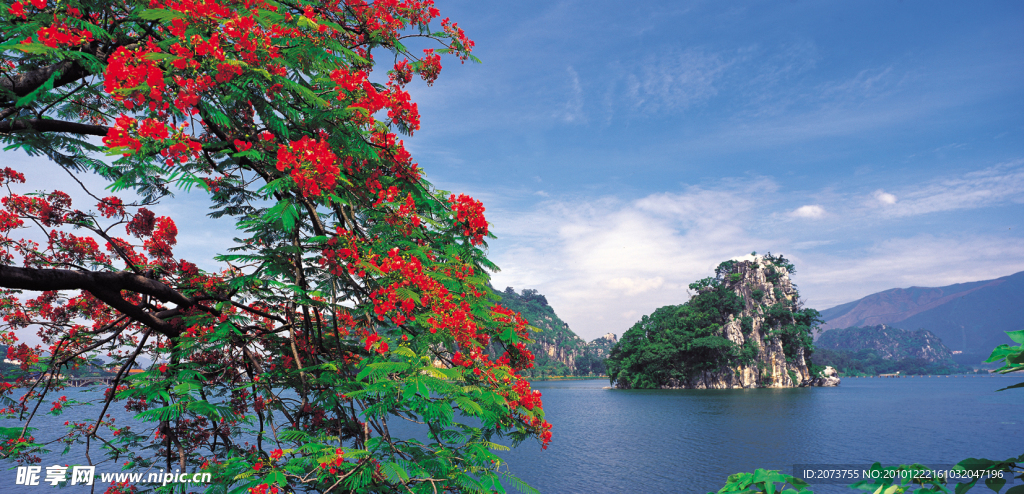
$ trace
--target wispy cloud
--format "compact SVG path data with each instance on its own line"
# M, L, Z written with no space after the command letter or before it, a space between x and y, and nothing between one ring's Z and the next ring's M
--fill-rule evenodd
M584 93L579 76L574 68L570 66L566 68L569 78L569 95L563 109L558 116L564 121L568 123L572 123L576 122L583 123L587 120L583 110L584 102Z
M894 216L908 216L947 211L978 208L1004 202L1024 203L1024 159L1007 162L958 176L938 178L920 185L908 187L899 193L900 201L893 204L888 213Z
M988 235L961 235L954 234L925 234L879 239L863 249L850 255L839 255L835 252L808 253L801 256L802 265L797 279L809 306L821 309L852 301L872 293L892 288L915 286L939 286L1001 277L1024 270L1024 242L1020 237Z
M683 110L693 105L702 103L716 95L718 91L716 84L733 61L723 54L695 48L677 50L657 56L649 56L629 72L626 78L626 97L633 107L643 112L654 112L674 110Z

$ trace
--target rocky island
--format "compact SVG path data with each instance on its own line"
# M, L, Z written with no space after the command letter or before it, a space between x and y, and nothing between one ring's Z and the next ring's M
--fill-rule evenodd
M697 293L684 304L660 308L634 325L611 350L607 364L609 379L618 388L708 389L769 387L834 386L840 384L833 369L813 369L808 359L813 350L812 331L820 321L817 310L801 307L797 290L789 277L794 271L793 265L781 255L773 257L770 253L764 256L751 255L743 259L723 262L715 270L716 277L699 280L689 286Z

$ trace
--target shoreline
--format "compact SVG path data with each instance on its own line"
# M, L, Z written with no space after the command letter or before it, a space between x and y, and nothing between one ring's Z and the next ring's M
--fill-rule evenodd
M608 376L599 376L557 376L537 378L527 378L527 382L552 381L584 380L608 379Z

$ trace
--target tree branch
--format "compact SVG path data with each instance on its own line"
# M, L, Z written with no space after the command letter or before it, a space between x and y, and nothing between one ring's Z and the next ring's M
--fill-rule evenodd
M148 295L162 302L178 304L179 309L194 306L196 302L163 283L140 275L128 272L96 272L55 269L21 268L10 266L0 266L0 287L40 291L61 290L85 290L111 307L162 334L171 338L177 337L180 331L161 318L176 313L165 311L155 314L148 312L124 299L120 294L121 290Z
M41 132L60 132L85 135L107 136L109 128L105 126L85 124L75 122L47 119L35 119L22 119L0 122L0 133L9 133L28 130L35 130Z
M8 91L13 92L16 97L22 97L29 94L41 86L56 72L61 72L54 82L53 87L57 88L74 82L91 74L80 64L74 60L64 60L57 63L28 72L0 79L0 87Z

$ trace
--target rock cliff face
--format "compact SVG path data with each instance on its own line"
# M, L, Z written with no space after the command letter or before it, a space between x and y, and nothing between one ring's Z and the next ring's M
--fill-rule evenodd
M617 337L614 333L608 333L588 343L588 348L593 354L595 358L600 358L602 359L607 358L615 344L619 341Z
M550 330L550 325L539 322L529 321L543 331L534 334L534 343L528 345L537 359L550 361L559 363L571 369L576 369L576 360L584 353L587 342L570 330L567 324L564 324L564 331L554 332Z
M779 312L781 307L796 307L799 294L790 279L788 268L761 257L755 257L750 260L722 263L728 268L719 274L741 298L744 304L742 311L731 319L722 329L721 334L740 347L750 340L758 345L757 355L752 363L703 373L691 382L685 383L675 382L663 387L705 389L772 387L794 387L813 384L802 347L796 349L795 355L786 355L781 338L773 336L773 331L786 321L776 321L770 314Z

